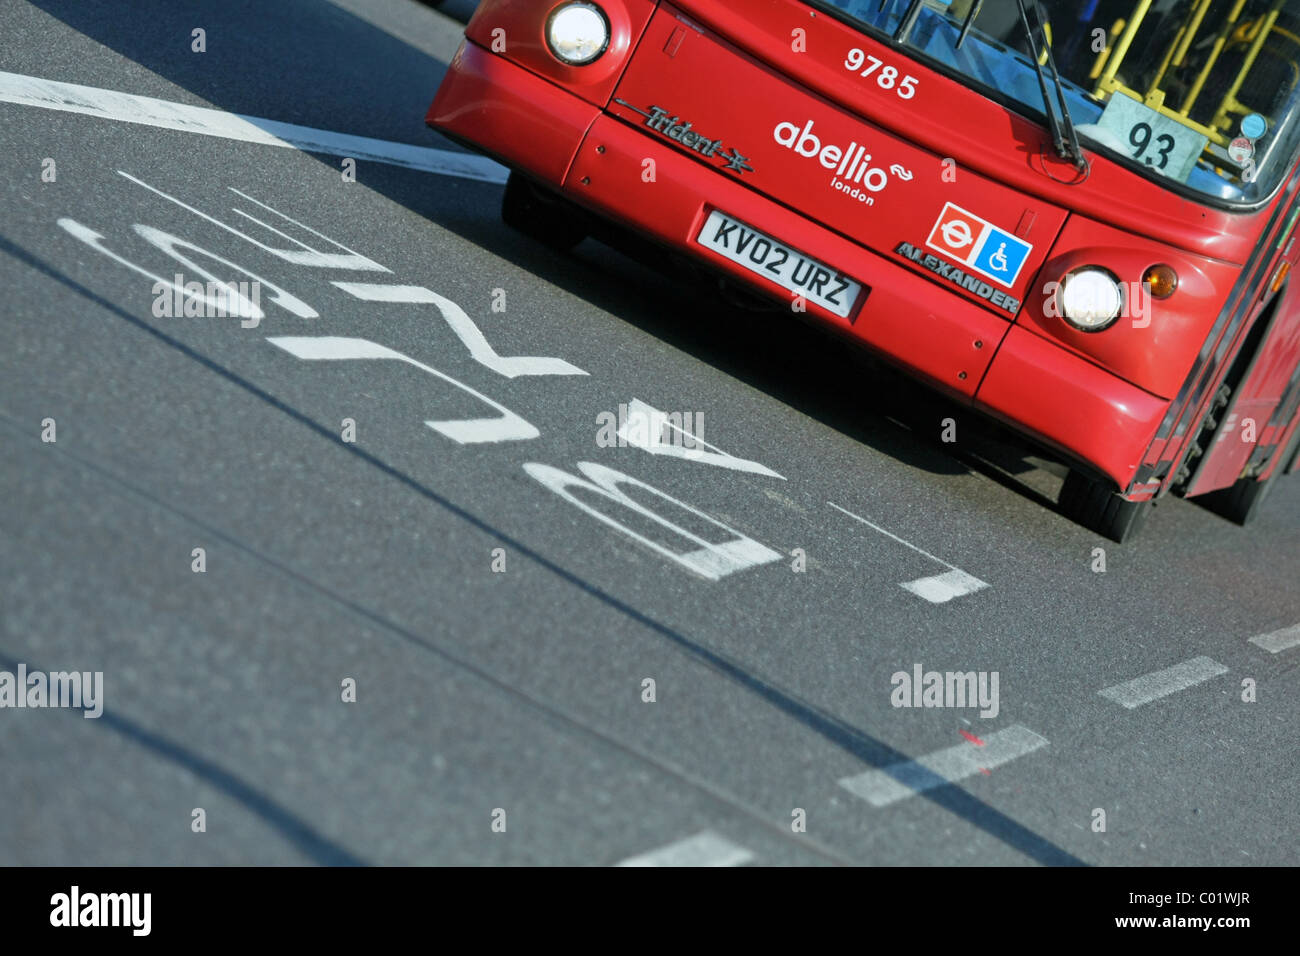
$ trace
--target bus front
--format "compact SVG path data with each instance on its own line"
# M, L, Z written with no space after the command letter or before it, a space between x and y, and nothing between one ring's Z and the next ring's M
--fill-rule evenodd
M496 157L514 169L505 216L536 234L572 235L581 210L621 223L838 329L915 375L1009 425L1071 466L1061 505L1076 519L1121 540L1136 529L1155 495L1185 489L1208 450L1197 446L1233 369L1244 379L1241 347L1266 348L1273 339L1249 333L1275 298L1293 254L1300 3L1277 0L987 0L604 0L530 3L484 0L428 115L433 126ZM1268 334L1284 338L1295 311L1275 308ZM1292 414L1273 437L1293 435Z

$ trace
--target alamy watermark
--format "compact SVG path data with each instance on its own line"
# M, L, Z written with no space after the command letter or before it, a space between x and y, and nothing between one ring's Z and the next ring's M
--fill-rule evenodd
M638 401L619 404L617 412L601 411L596 417L597 430L596 443L600 448L621 447L635 447L644 448L672 446L695 450L703 449L703 412L665 412L654 409Z
M19 663L16 672L0 671L0 708L69 708L82 709L84 718L99 718L103 711L103 672L55 672L29 671L24 663Z
M151 893L98 893L82 892L79 886L73 884L68 893L57 893L51 896L50 926L63 928L90 927L119 927L130 928L134 937L149 936L151 931Z
M221 282L213 280L206 283L195 281L185 282L184 275L177 273L172 282L156 281L151 290L154 297L151 314L158 318L172 318L187 317L216 318L237 317L248 321L241 322L242 327L255 329L263 315L260 307L261 285L260 281Z
M960 672L923 671L922 664L916 663L912 672L898 671L891 676L891 683L894 687L891 696L891 704L896 708L957 708L980 707L980 718L995 718L999 712L999 672L974 671Z
M1119 282L1119 307L1116 319L1132 319L1132 328L1146 328L1151 325L1152 305L1152 296L1146 283L1141 281ZM1060 298L1063 283L1053 280L1045 283L1042 290L1044 315L1049 318L1064 318ZM1101 289L1085 303L1099 310L1105 310L1109 303Z

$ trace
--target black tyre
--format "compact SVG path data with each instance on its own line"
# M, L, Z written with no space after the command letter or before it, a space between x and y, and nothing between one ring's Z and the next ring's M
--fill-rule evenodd
M1267 498L1272 487L1283 473L1287 463L1296 450L1297 444L1300 440L1300 429L1279 457L1277 465L1268 479L1263 481L1248 478L1237 480L1232 486L1193 499L1215 513L1242 526L1248 525L1255 521L1262 505Z
M1256 518L1260 507L1266 499L1273 482L1272 478L1276 476L1276 472L1269 480L1239 479L1230 487L1198 497L1196 500L1215 513L1242 526L1252 523Z
M585 213L559 196L544 189L516 172L512 172L508 179L502 203L502 218L505 223L518 231L555 249L563 251L570 249L588 235L588 221Z
M1153 507L1152 501L1130 502L1105 485L1072 469L1065 482L1058 501L1058 508L1068 518L1120 544L1135 538L1145 523Z

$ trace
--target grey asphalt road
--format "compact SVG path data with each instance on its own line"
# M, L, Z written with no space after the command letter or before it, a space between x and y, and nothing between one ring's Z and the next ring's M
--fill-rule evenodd
M0 708L0 864L611 864L628 861L788 864L1297 864L1300 646L1274 651L1250 639L1300 626L1300 479L1283 483L1248 533L1185 501L1162 502L1138 543L1115 546L1053 511L1060 474L962 413L780 313L752 313L591 240L556 254L499 223L500 185L362 160L346 182L341 157L3 101L0 108L0 670L103 672L102 717L72 709ZM462 25L409 0L0 1L0 71L457 153L422 123ZM263 319L156 316L155 279L240 269L261 279ZM600 421L633 401L689 415L709 454L680 457L604 440ZM898 706L893 675L917 670L997 675L997 707ZM500 441L459 440L428 424L503 417L516 431ZM620 473L619 495L543 483L563 472L578 479ZM586 375L515 374L526 356L558 359ZM350 284L401 286L417 301L364 301ZM919 594L947 582L966 592L938 604Z

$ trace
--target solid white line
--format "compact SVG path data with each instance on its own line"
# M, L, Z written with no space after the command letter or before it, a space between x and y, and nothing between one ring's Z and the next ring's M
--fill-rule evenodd
M1129 709L1133 709L1195 685L1228 672L1228 668L1205 656L1201 656L1099 691L1100 695Z
M731 842L713 831L704 831L696 835L673 843L653 851L626 859L615 865L622 867L714 867L742 865L754 859L754 854L747 849Z
M504 183L508 170L485 157L323 130L125 93L0 71L0 101L252 143L289 148L393 165L427 172L492 183Z
M1275 654L1293 647L1300 646L1300 625L1296 625L1289 628L1250 638L1249 642L1255 644L1263 649Z
M828 501L828 505L950 570L946 573L899 583L902 588L932 603L945 603L956 598L991 586L957 567L918 547L864 518Z
M990 586L988 584L961 570L957 569L938 575L918 579L900 584L903 588L932 603L942 603Z
M985 737L983 746L967 743L959 744L911 761L907 761L839 780L840 785L876 807L882 807L933 788L957 782L985 770L990 770L1046 746L1049 742L1038 734L1020 725L1014 725Z
M832 502L827 501L828 505L894 540L932 560L952 570L960 570L955 566L927 552L860 516L848 511Z

